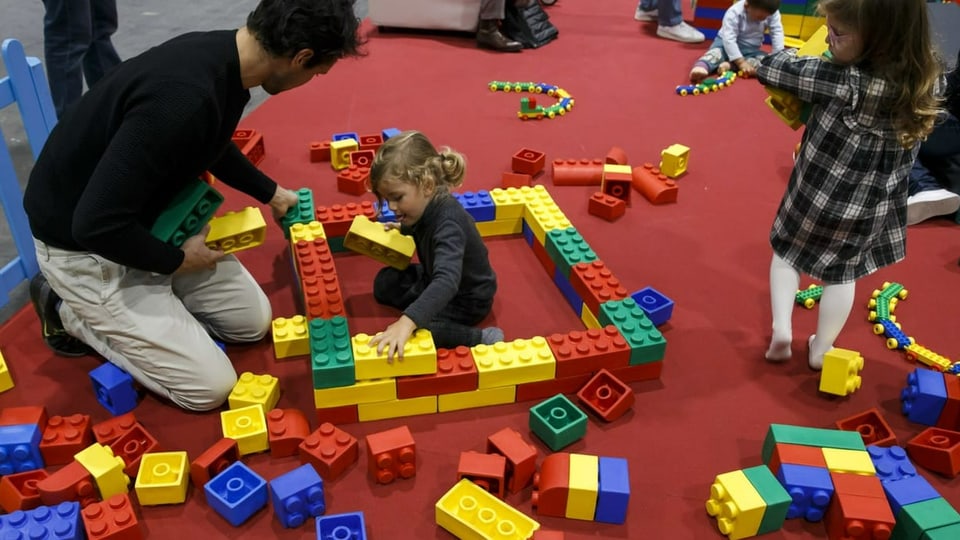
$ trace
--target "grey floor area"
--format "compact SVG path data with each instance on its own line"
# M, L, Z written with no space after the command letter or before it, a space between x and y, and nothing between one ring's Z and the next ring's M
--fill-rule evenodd
M121 57L125 59L136 55L174 36L190 31L233 28L242 26L247 15L257 4L259 0L117 0L119 25L113 41ZM0 40L15 38L23 44L26 54L43 60L43 22L44 8L41 0L0 0ZM21 186L26 183L33 161L16 107L12 106L0 110L0 130L10 152ZM13 292L7 305L0 308L0 322L6 321L29 301L26 284L22 284ZM9 262L16 254L5 218L0 220L0 266ZM259 89L253 89L247 113L266 100L267 95ZM357 17L364 18L367 13L367 0L357 0L355 6ZM7 74L0 61L0 79Z

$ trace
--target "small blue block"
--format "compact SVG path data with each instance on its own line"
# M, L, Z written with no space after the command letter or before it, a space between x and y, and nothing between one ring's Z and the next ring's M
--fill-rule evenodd
M654 288L648 286L632 294L631 297L646 314L653 324L658 327L667 322L671 317L674 306L674 302Z
M882 482L882 485L894 516L897 517L900 511L904 506L915 503L938 498L942 495L922 476L917 475L904 478L896 481Z
M321 516L316 519L316 531L318 540L367 540L364 516L362 511L357 512L338 514L326 516Z
M496 207L488 191L484 190L474 192L469 191L461 193L453 193L453 195L473 218L475 222L494 221L496 213Z
M205 484L204 489L208 505L234 526L239 526L267 504L268 498L267 482L248 467L238 460L230 465L215 477Z
M34 424L19 424L13 425L0 426L0 477L16 473L30 471L44 468L44 462L39 449L42 433L38 426Z
M598 495L595 513L595 521L600 522L618 524L623 524L626 519L630 493L628 463L626 459L600 456L599 461L599 484Z
M81 540L86 538L84 527L81 520L79 502L62 502L55 506L42 506L26 511L18 510L6 515L0 515L0 537L7 539L36 539Z
M881 447L874 445L868 445L866 449L873 463L876 473L882 484L898 481L905 478L912 477L917 475L916 469L908 457L905 449L899 446Z
M322 515L325 511L323 483L322 479L312 465L305 464L274 479L269 482L271 497L275 514L285 528L295 528L301 526L308 518Z
M359 137L358 133L354 132L344 132L340 133L335 133L332 137L332 141L337 141L341 140L352 139L359 144L360 137Z
M382 222L395 222L396 218L395 213L391 210L386 202L376 201L374 203L374 207L377 212L377 221Z
M108 361L89 373L97 400L112 414L116 416L129 412L136 407L138 398L133 379L128 373Z
M583 304L582 300L574 289L569 279L564 275L559 266L556 266L554 273L554 277L553 281L567 302L572 308L577 317L581 316Z
M936 425L940 415L947 401L946 387L943 373L924 368L917 368L907 376L907 384L901 392L901 409L910 421L931 426Z
M381 133L384 140L385 141L395 136L400 134L402 131L397 128L385 128Z
M523 220L522 225L522 233L528 245L532 246L536 239L536 238L531 228L527 224L526 220Z
M776 476L793 500L789 507L787 514L788 519L803 517L808 521L813 522L821 521L833 495L834 491L833 483L828 470L823 468L804 465L788 464L782 464Z

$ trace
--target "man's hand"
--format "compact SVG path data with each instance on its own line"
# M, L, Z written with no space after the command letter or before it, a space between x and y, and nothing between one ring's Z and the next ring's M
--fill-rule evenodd
M403 359L403 352L404 346L416 329L416 323L404 314L399 319L390 325L382 332L373 337L368 344L372 347L377 345L377 356L381 355L386 348L388 363L392 363L395 353L399 361Z
M271 208L274 219L279 223L292 206L296 206L299 202L299 198L297 193L282 187L278 185L272 199L268 203Z
M215 268L217 262L226 254L221 250L212 250L206 246L206 238L209 232L210 228L208 223L198 234L187 239L180 248L184 253L184 257L183 261L176 271L176 273L183 273L201 270L211 270Z

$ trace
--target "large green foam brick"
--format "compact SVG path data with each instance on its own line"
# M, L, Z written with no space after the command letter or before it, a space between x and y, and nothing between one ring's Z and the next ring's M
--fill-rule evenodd
M744 474L767 505L756 535L763 534L781 529L786 519L792 498L766 465L743 469Z
M781 443L828 448L856 450L866 451L860 432L854 431L845 431L778 424L771 424L764 441L762 451L762 459L764 464L769 464L776 444Z
M289 238L289 228L296 223L307 224L315 220L315 211L314 200L312 192L309 188L300 188L297 192L298 200L298 204L290 207L285 215L281 218L281 224L284 231L285 238Z
M151 233L157 238L174 246L179 247L190 237L198 234L223 202L223 196L204 181L196 179L179 192L163 212L158 216L151 229Z
M626 298L621 300L609 301L601 304L598 317L601 327L612 324L619 330L631 349L630 365L634 365L659 361L665 357L666 340L646 314L632 298Z
M572 266L580 263L587 263L597 260L596 254L574 227L549 230L546 235L545 248L548 255L565 277L569 279Z
M557 394L530 409L529 426L532 432L536 435L553 451L557 451L584 437L587 429L587 415L562 394Z
M356 382L354 361L350 335L346 318L340 316L336 316L330 319L324 319L318 318L310 320L308 329L313 380L313 389L321 389L348 386L352 385Z
M909 540L943 538L947 538L941 530L956 530L960 520L960 515L943 497L904 505L897 516L897 521L889 540ZM955 539L960 537L956 536L949 537Z

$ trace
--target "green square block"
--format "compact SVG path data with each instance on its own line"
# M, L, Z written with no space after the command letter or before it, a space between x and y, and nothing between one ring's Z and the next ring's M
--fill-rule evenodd
M178 247L182 245L186 239L199 233L212 217L223 201L223 196L207 183L199 179L195 179L177 194L157 218L151 229L151 234L162 241Z
M323 319L319 318L310 320L308 330L310 342L310 351L313 381L313 389L319 389L348 386L355 384L355 364L352 351L351 338L346 319L341 316L336 316L331 319Z
M960 523L956 523L948 526L925 531L920 540L955 540L960 538Z
M602 326L613 324L621 333L631 349L630 365L634 365L659 361L663 359L665 355L666 341L662 334L632 298L626 298L621 300L609 301L601 304L598 319Z
M781 2L778 11L782 14L780 16L788 14L801 16L805 15L808 8L808 6L804 4L784 2Z
M946 528L960 523L960 515L946 500L942 498L932 499L903 506L897 517L897 521L889 540L920 540L927 531L934 531L940 528ZM956 535L951 538L958 538Z
M296 223L307 224L315 220L315 209L312 191L308 188L301 188L297 191L298 199L298 204L290 207L285 215L281 218L281 224L284 232L285 238L289 239L289 228Z
M574 227L559 229L554 229L547 232L545 242L545 249L551 259L561 271L564 276L569 279L572 266L582 262L586 263L597 260L596 254Z
M553 451L558 451L585 436L587 427L587 415L562 394L558 394L530 409L529 424L530 429Z
M745 475L764 501L766 505L762 520L756 534L763 534L781 529L786 519L789 508L792 502L792 498L768 467L764 465L743 469Z
M860 432L854 431L845 431L778 424L771 424L764 441L762 451L762 460L764 464L769 464L776 443L784 443L825 448L857 450L866 451Z

